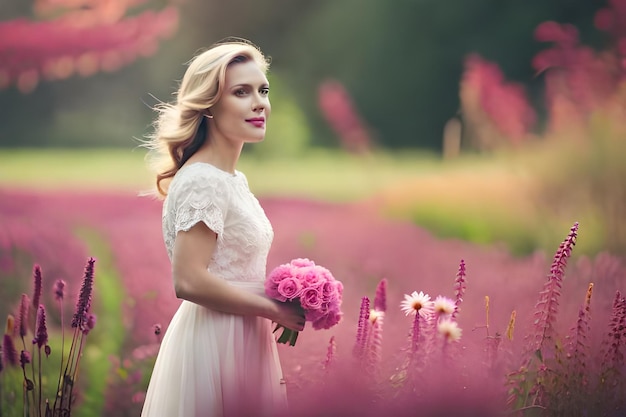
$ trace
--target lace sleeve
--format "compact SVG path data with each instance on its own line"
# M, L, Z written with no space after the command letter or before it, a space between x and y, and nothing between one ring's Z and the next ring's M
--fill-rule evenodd
M223 233L225 217L228 209L228 186L219 176L207 175L203 172L190 170L176 185L175 189L170 191L174 194L172 207L174 218L174 234L191 229L197 223L202 222L219 236Z

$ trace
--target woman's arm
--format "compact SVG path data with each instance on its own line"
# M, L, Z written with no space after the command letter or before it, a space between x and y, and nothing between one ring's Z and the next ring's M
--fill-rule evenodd
M173 251L172 267L175 291L178 298L184 299L214 310L232 314L265 317L288 328L299 331L303 330L304 324L304 314L301 308L293 304L280 303L260 295L233 287L223 280L211 274L208 270L208 265L217 245L217 235L203 223L199 222L188 231L181 231L177 233Z

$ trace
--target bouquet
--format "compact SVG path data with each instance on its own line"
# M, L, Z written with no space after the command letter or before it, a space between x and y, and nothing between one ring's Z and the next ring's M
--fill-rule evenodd
M299 258L277 267L271 271L265 283L265 291L268 296L282 302L298 302L305 311L305 321L312 322L313 329L329 329L340 321L342 314L340 309L344 284L334 278L330 271L308 259ZM294 346L299 332L277 324L274 333L281 328L285 329L276 342Z

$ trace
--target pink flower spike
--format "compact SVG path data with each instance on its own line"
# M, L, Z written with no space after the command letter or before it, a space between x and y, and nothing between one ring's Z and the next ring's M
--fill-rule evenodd
M13 366L17 366L19 360L19 356L12 338L9 334L5 334L3 338L2 351L2 359L4 364L8 367Z
M66 284L64 280L60 279L59 279L55 281L54 288L53 288L55 300L59 301L63 300L64 296L64 293Z
M33 270L33 292L32 305L34 309L38 309L40 303L42 291L42 275L40 266L36 264Z
M358 325L356 341L354 349L354 356L358 358L362 357L367 337L368 323L370 308L370 302L368 297L362 297Z
M466 272L465 263L463 259L461 259L458 271L456 276L454 288L456 297L455 304L455 310L452 315L452 318L455 319L458 313L461 304L463 300L463 298L466 288L466 281L465 283Z
M26 294L22 294L21 299L18 319L19 321L19 334L22 338L26 336L28 331L28 321L30 304L30 300Z
M91 305L91 301L94 275L94 269L95 259L90 257L85 268L83 281L77 302L75 311L71 325L72 328L83 328L87 319L87 313Z
M433 314L434 310L434 306L431 300L429 295L422 292L417 293L415 290L411 295L405 295L405 300L401 302L401 308L403 312L407 315L414 315L419 313L419 315L426 319Z
M46 321L46 314L44 305L40 303L37 314L36 329L36 335L33 340L33 344L37 344L38 348L40 348L47 344L48 340L48 335Z
M383 278L377 285L375 297L374 302L374 309L381 312L386 312L387 306L386 294L387 292L387 279Z
M573 247L576 242L578 227L578 221L571 227L570 232L566 238L560 245L555 255L551 266L550 273L542 291L541 291L539 300L535 308L534 319L535 332L530 341L529 351L534 351L541 350L547 340L552 339L554 335L554 324L558 310L559 298L561 294L561 288L568 259L571 255Z
M86 335L94 328L97 320L97 316L96 315L92 313L88 313L87 316L83 330L83 334Z
M20 356L20 364L23 369L25 369L25 366L30 363L31 363L31 356L29 352L25 350L22 350Z
M326 371L327 370L329 369L334 360L335 355L336 351L336 347L335 336L332 336L329 341L328 347L327 350L327 355L325 360L323 363L323 367Z

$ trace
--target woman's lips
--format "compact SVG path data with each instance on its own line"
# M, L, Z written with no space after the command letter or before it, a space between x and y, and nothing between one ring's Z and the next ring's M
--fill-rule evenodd
M265 123L265 118L253 118L251 119L247 119L246 121L256 127L264 127Z

